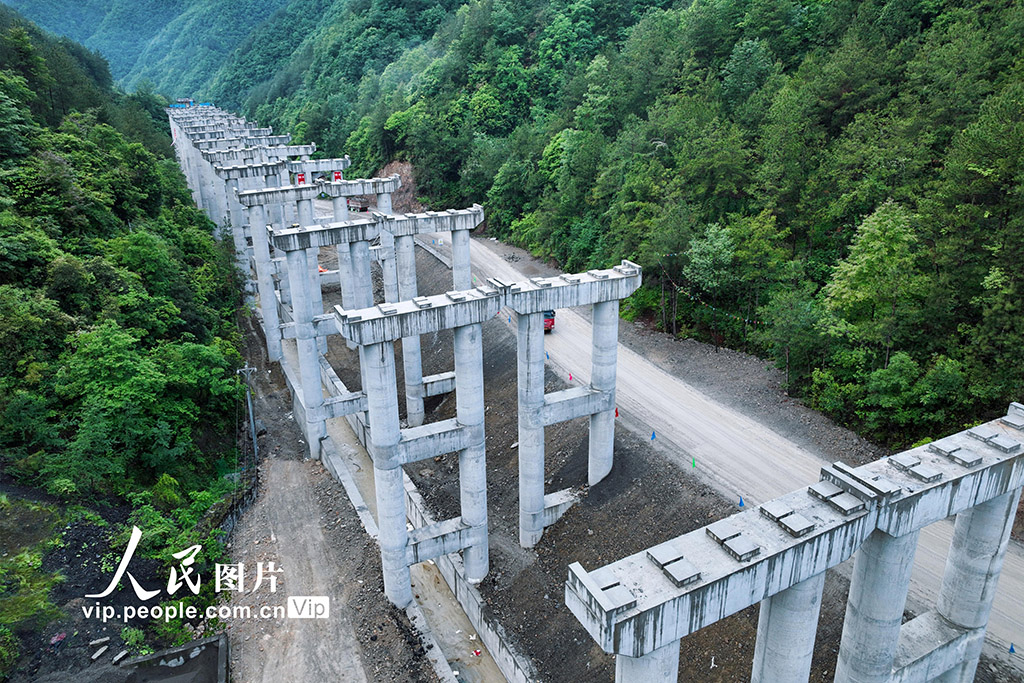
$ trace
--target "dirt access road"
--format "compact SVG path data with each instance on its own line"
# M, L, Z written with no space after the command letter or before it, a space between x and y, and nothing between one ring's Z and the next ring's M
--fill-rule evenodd
M232 593L230 606L250 608L253 616L225 619L230 642L232 680L248 683L303 683L307 681L336 681L344 683L403 681L430 683L437 680L414 629L404 612L391 606L383 595L378 545L365 532L342 487L319 462L304 459L305 445L292 415L289 395L279 365L267 363L262 341L247 318L245 358L256 369L254 387L256 413L267 433L260 437L261 478L258 498L239 519L228 544L233 563L244 562L245 593ZM325 619L258 618L260 607L285 606L286 596L329 596L331 614ZM278 570L276 592L269 592L266 585L253 591L258 564L273 562Z
M691 468L695 458L698 470L725 496L748 503L761 503L818 480L821 465L827 462L822 456L777 433L772 428L711 397L620 343L618 348L617 403L624 426L639 434L656 434L655 444L683 468ZM1004 660L1011 643L1024 641L1024 609L1020 608L1019 596L1024 595L1024 552L1018 542L1010 542L988 628L986 653ZM570 373L575 382L588 383L591 366L591 326L587 311L572 309L558 311L555 333L546 336L545 347L553 363L567 379ZM933 607L940 584L954 524L948 520L922 529L907 607L919 614ZM521 251L487 239L472 239L471 248L472 265L476 278L496 277L506 282L538 275L534 260ZM420 239L426 244L443 237L444 248L451 244L448 234L443 234Z

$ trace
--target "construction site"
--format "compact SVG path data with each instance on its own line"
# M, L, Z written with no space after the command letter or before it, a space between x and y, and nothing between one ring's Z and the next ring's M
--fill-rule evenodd
M233 247L253 311L246 361L257 369L257 414L266 427L261 498L234 532L236 558L261 556L272 540L281 564L294 569L290 595L330 594L332 614L325 624L284 622L232 634L231 666L237 680L654 681L1024 681L1013 641L1024 641L1024 555L1011 534L1024 480L1024 405L1012 403L1003 416L890 456L769 388L765 364L726 353L681 367L676 340L656 340L620 318L620 303L640 287L643 269L626 260L610 268L568 274L480 234L487 218L481 206L422 212L405 171L364 179L345 178L350 159L314 159L316 149L209 105L183 103L168 110L176 157L197 202Z

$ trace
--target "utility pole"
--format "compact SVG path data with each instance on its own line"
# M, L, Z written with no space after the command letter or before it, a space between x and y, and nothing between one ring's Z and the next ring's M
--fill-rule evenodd
M254 467L258 462L258 453L257 436L251 387L249 381L256 368L247 366L237 370L237 373L245 376L246 392L247 403L254 457Z

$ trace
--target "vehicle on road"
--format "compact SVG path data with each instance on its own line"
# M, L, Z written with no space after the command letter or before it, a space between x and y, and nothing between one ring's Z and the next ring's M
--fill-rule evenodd
M555 311L551 310L543 311L544 321L544 332L547 333L552 331L554 327L555 323Z

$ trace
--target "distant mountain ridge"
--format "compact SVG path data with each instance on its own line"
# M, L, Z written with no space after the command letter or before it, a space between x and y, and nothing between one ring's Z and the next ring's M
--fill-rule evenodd
M61 11L54 11L53 3L48 0L4 0L6 4L47 30L70 38L104 55L110 63L112 73L122 87L130 89L143 79L152 82L156 90L172 95L198 95L240 42L285 4L287 0L84 0L62 3Z

